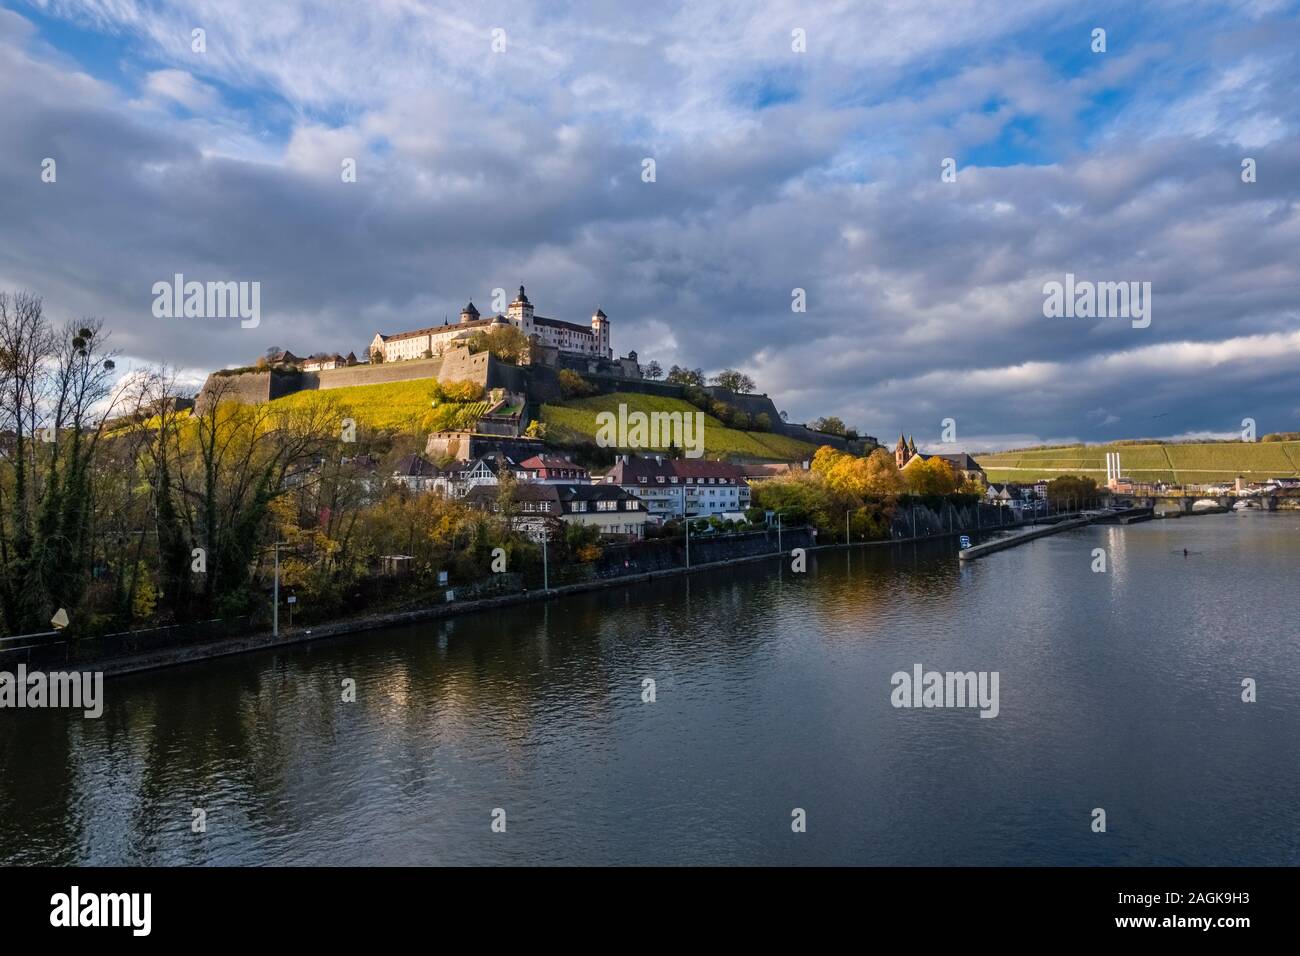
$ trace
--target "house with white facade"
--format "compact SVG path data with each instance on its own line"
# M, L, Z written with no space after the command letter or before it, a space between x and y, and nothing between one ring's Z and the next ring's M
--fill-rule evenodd
M435 492L449 498L460 498L478 486L498 486L502 471L508 471L515 480L522 482L536 481L537 471L527 467L506 455L490 454L471 460L453 460L440 467L421 455L414 454L403 457L395 465L391 480L416 493Z
M592 481L587 469L562 456L543 454L538 454L519 462L521 468L525 469L532 474L531 480L544 483L567 484L586 484Z
M318 353L301 360L300 368L304 371L321 371L353 366L359 364L355 354L351 352L346 356L336 354Z
M518 485L513 492L514 523L538 541L548 533L553 521L597 527L602 536L620 538L641 538L648 515L638 498L616 487L596 484L556 484L531 482ZM480 510L501 513L501 505L497 489L481 486L471 490L466 496L467 503Z
M751 502L750 488L741 467L724 462L701 459L671 459L658 456L620 455L603 480L641 498L651 519L660 521L686 516L705 517L746 510Z

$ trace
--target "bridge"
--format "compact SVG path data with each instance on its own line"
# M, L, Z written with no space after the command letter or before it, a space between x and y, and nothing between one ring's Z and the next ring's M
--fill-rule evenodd
M1216 494L1199 494L1191 492L1170 493L1153 494L1112 494L1110 500L1112 505L1118 507L1142 507L1165 511L1175 510L1182 514L1196 513L1195 503L1208 501L1213 503L1215 508L1230 511L1240 502L1246 502L1252 508L1271 512L1277 510L1279 498L1297 497L1280 492L1241 494L1233 492Z

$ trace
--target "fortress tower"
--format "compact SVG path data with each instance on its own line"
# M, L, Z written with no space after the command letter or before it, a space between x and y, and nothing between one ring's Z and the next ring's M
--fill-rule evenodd
M506 314L506 318L522 331L526 337L531 336L534 332L534 307L526 296L524 286L521 285L515 300L509 304Z
M599 307L591 318L592 333L597 356L604 358L612 358L613 353L610 344L610 327L608 317Z

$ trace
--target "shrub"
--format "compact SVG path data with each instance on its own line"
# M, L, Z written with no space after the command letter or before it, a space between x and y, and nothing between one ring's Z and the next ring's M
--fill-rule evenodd
M558 377L562 395L566 398L582 398L594 395L599 390L587 381L579 374L569 369L560 370Z

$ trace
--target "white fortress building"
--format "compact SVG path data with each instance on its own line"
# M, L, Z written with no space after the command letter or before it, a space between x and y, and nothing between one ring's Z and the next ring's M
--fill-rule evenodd
M471 301L460 313L458 322L388 335L377 333L368 348L373 359L377 355L384 363L442 355L446 349L464 345L466 340L481 331L490 331L498 325L512 324L531 339L535 334L541 345L553 347L562 352L608 359L613 359L609 318L599 308L591 318L590 327L536 315L522 285L517 296L509 305L505 314L482 318Z

